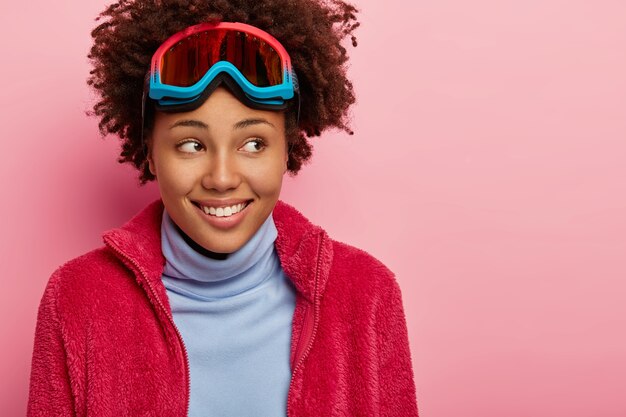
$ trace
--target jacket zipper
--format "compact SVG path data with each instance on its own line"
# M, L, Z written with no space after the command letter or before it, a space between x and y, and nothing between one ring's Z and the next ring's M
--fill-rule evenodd
M303 327L299 338L294 359L295 366L292 373L292 381L304 360L308 355L312 347L312 344L316 334L318 326L319 306L318 281L320 266L320 255L324 236L321 233L317 256L317 262L314 283L314 297L313 313L310 312L311 308L309 305L305 307ZM290 384L287 401L287 417L291 416L291 404L290 399L292 395L292 385ZM312 316L313 327L309 326ZM303 352L301 346L305 346ZM308 343L301 343L304 341Z
M188 416L189 411L190 393L190 369L187 349L181 334L174 321L172 316L168 313L146 275L141 268L135 261L120 250L107 239L105 240L108 246L125 259L132 264L142 277L148 286L152 295L157 302L159 306L168 318L174 329L181 344L183 352L183 357L185 366L186 380L187 385L186 398L185 416Z

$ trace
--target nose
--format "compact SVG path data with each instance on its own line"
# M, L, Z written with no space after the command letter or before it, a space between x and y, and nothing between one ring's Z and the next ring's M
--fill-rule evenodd
M207 189L220 192L224 192L235 189L240 185L242 178L236 159L232 156L225 152L214 153L214 156L208 162L205 173L202 179L202 186Z

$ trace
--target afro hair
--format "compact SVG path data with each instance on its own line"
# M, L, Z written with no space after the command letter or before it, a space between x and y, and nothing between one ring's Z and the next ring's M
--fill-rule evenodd
M93 66L87 82L97 93L99 98L90 114L99 118L99 129L102 134L117 134L122 142L119 163L133 163L140 173L139 179L141 184L154 180L147 163L141 131L149 132L153 126L149 123L144 127L141 113L144 79L155 51L171 35L185 28L202 22L217 21L243 22L257 27L276 37L289 53L299 80L301 102L300 117L297 123L294 105L286 110L285 132L289 150L287 169L294 176L312 155L312 147L307 138L318 136L327 128L336 128L353 134L348 125L348 109L356 101L352 84L346 75L347 50L341 43L349 35L353 46L358 45L353 32L359 25L355 6L340 0L120 0L105 9L96 19L99 23L91 33L94 42L88 56Z

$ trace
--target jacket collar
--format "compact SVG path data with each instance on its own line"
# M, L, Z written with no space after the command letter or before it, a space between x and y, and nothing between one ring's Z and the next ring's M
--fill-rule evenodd
M298 292L310 302L314 302L324 291L329 274L333 254L332 241L323 229L313 224L293 207L279 199L273 211L274 220L278 233L275 245L283 270L292 281ZM154 286L162 287L161 277L165 261L161 248L161 223L164 207L162 201L158 199L151 203L121 227L103 233L103 240L113 251L120 260L139 273L138 279L146 278Z

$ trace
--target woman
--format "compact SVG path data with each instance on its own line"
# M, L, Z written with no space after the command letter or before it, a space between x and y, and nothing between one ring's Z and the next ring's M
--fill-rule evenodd
M345 74L346 51L339 42L357 26L354 7L338 0L328 3L306 0L244 1L121 1L100 14L107 19L93 31L94 43L90 54L94 67L89 83L102 95L94 109L104 133L117 133L123 140L120 162L130 162L139 170L141 183L156 179L161 196L122 227L104 233L104 246L66 263L52 274L40 305L33 357L28 415L99 416L417 416L414 383L400 291L391 271L369 254L331 238L292 207L278 200L284 173L295 174L312 153L307 139L332 126L349 130L343 120L355 96Z

